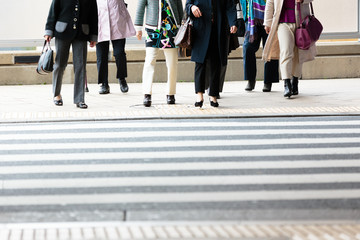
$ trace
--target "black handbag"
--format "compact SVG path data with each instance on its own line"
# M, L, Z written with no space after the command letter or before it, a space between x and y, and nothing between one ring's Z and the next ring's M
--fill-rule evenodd
M234 34L239 37L244 37L245 35L246 28L245 27L245 22L243 16L243 14L240 2L237 0L236 2L237 18L236 22L237 32Z
M38 65L36 70L38 74L44 75L52 72L53 70L54 61L53 56L53 50L51 49L50 42L45 40L42 52L38 62Z

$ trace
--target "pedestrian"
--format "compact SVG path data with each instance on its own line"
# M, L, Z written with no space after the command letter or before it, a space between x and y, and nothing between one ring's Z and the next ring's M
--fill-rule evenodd
M167 72L168 70L166 97L167 104L175 104L178 56L178 50L174 43L174 38L176 35L180 26L183 12L182 0L139 0L136 13L135 23L135 27L137 31L136 36L140 41L142 38L142 30L144 19L144 12L146 8L146 16L145 29L147 33L146 44L146 54L142 78L144 99L143 103L145 107L150 107L152 102L151 98L152 92L152 84L154 79L156 59L160 48L163 50L166 60Z
M244 80L247 81L246 91L251 91L255 88L256 82L257 70L256 57L256 53L259 49L261 42L264 48L268 35L265 30L263 25L264 19L264 13L266 2L266 0L240 0L241 6L243 11L246 29L243 46L243 56L244 76ZM272 83L276 83L279 82L279 64L278 60L273 59L269 61L265 61L264 66L264 85L262 91L265 92L270 92L272 87Z
M48 41L55 37L56 54L53 75L53 84L54 104L57 106L63 106L63 100L61 96L61 91L63 75L68 62L70 47L72 47L73 55L73 61L75 78L74 83L74 102L78 108L85 109L88 107L85 103L84 98L86 73L87 51L87 41L90 41L90 46L94 47L97 40L98 26L97 9L96 0L53 0L49 12L45 29L44 38Z
M229 48L228 38L230 33L234 33L237 31L236 24L236 9L233 0L187 0L186 5L187 14L193 18L193 25L194 29L193 34L193 42L191 59L195 64L195 71L194 75L195 81L195 92L197 95L197 100L195 103L195 107L202 107L204 102L203 95L205 91L205 85L206 65L210 64L211 71L209 75L209 86L210 105L213 107L218 107L217 97L219 94L219 83L221 72L221 67L227 65L227 60Z
M110 40L113 47L113 53L115 60L117 70L116 77L119 82L121 92L126 93L129 89L126 81L127 73L127 62L125 50L126 38L133 36L135 36L136 32L125 2L122 0L97 0L98 14L98 27L99 31L98 36L98 42L96 46L98 77L98 84L102 84L99 91L100 94L106 94L110 93L110 88L108 82L108 59Z
M316 55L316 46L314 45L307 50L302 50L295 46L295 33L296 29L299 25L298 11L298 7L297 3L299 3L301 13L303 17L310 15L310 3L314 0L267 0L266 6L264 23L265 29L269 36L263 52L263 59L268 62L272 59L280 59L280 70L282 78L284 81L284 96L289 98L293 95L298 95L298 80L302 72L302 65L304 62L313 60Z

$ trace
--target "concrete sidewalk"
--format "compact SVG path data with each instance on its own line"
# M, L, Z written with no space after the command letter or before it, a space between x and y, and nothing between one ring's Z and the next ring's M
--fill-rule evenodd
M289 99L283 97L283 81L274 85L271 93L262 93L263 82L258 81L254 91L248 93L244 90L246 81L225 81L224 90L219 101L220 108L211 108L205 95L205 106L201 109L193 107L196 97L194 90L194 83L177 83L176 105L166 105L165 83L153 83L153 103L151 108L145 108L142 104L143 97L141 83L129 83L129 92L125 94L121 92L118 84L111 84L111 93L107 95L98 95L99 86L95 84L89 84L89 91L86 95L86 102L90 107L85 110L76 108L73 102L73 84L67 84L63 85L62 93L65 106L60 107L53 105L51 85L0 86L0 123L20 122L65 121L91 120L146 119L177 118L238 117L296 116L333 115L360 115L360 79L332 79L328 80L300 80L299 89L300 94Z

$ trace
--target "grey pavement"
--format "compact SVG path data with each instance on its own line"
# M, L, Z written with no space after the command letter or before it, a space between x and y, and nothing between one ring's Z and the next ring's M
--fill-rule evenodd
M258 80L254 91L248 93L244 90L246 81L227 81L224 86L224 90L219 101L220 108L211 108L205 95L205 106L201 109L193 107L196 97L194 90L194 83L188 82L181 82L177 83L176 105L167 105L165 95L165 83L153 83L153 106L146 109L142 104L143 96L140 83L129 83L129 93L122 94L117 84L111 84L111 93L107 95L98 95L99 86L95 84L89 84L89 91L86 95L86 102L90 107L85 110L76 108L73 102L73 84L67 84L63 85L62 93L65 106L55 106L52 101L51 85L0 86L0 122L28 122L90 120L125 119L197 118L216 117L254 117L277 116L303 116L326 115L360 115L360 99L359 95L360 79L330 79L326 80L301 80L299 86L300 94L289 99L283 97L283 82L273 84L273 90L269 93L262 93L263 82Z

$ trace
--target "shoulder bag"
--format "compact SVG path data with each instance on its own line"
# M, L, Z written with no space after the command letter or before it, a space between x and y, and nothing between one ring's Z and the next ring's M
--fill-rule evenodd
M41 55L39 59L37 68L36 70L38 74L44 75L52 72L53 70L54 59L53 58L53 50L51 49L50 42L45 40Z
M245 35L245 31L246 31L245 27L245 23L243 15L243 13L240 2L241 1L237 0L236 3L237 17L236 24L237 28L238 28L236 33L234 34L238 37L244 37Z
M313 7L312 3L310 3L311 9L311 15L307 16L303 20L301 14L300 3L298 3L298 9L300 22L300 26L297 29L295 35L296 46L300 49L306 50L310 48L319 38L322 32L323 28L322 24L320 22L314 15Z
M176 36L175 37L174 41L175 45L180 47L182 48L191 49L192 45L192 36L193 26L192 19L188 16L185 15L185 17L182 21L182 23Z

